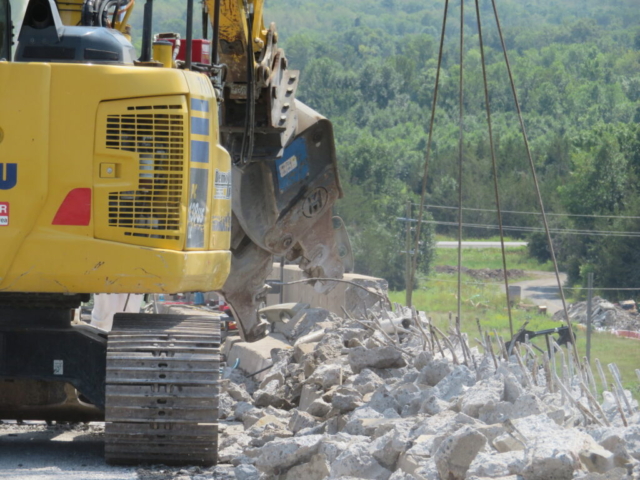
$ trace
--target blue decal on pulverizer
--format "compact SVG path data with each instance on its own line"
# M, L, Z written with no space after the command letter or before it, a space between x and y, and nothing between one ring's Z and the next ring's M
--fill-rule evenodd
M309 174L308 152L306 140L303 136L296 140L286 148L282 157L276 161L276 166L279 188L282 193L298 182L306 178Z
M199 163L209 163L209 152L210 142L193 140L191 142L191 161Z
M199 135L209 135L209 119L195 117L191 117L191 133Z
M209 101L207 100L192 98L191 101L191 109L195 111L204 112L209 112Z

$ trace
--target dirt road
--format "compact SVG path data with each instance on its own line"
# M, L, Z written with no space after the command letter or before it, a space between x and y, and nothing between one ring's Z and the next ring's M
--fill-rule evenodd
M513 283L512 285L522 287L522 299L530 299L535 305L544 305L548 307L549 315L552 315L559 310L563 309L555 274L550 272L534 272L528 271L527 276L533 275L537 278L531 280ZM567 278L566 274L561 273L560 277L563 284L565 283Z

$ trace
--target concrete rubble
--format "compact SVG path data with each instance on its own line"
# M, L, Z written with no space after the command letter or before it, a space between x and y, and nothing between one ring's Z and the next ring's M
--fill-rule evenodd
M597 296L592 299L592 323L594 328L606 330L640 331L640 317L633 301L633 309L626 309L620 304L615 304ZM574 322L578 322L587 325L587 302L583 301L570 305L568 309L569 318ZM563 321L564 313L560 311L553 315L554 320Z
M238 369L225 368L222 389L226 416L221 425L220 460L234 464L228 478L274 480L374 479L379 480L554 480L640 477L640 412L629 391L597 393L588 375L580 376L574 365L568 365L576 375L551 376L543 357L522 345L507 363L496 341L493 356L481 347L470 348L465 337L436 335L424 316L397 306L396 312L378 310L357 318L344 318L315 309L301 310L295 315L304 320L301 336L315 335L315 341L294 346L297 340L291 329L281 327L292 347L271 352L273 367L258 381L244 376ZM396 319L399 326L387 333L380 322ZM563 349L564 355L555 354L560 367L571 352ZM615 396L625 395L618 408Z

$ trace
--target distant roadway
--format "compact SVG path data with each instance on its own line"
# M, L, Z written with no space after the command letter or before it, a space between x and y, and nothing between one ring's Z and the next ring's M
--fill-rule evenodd
M486 241L463 241L462 244L463 248L501 248L501 242ZM437 248L458 248L458 241L438 241L437 244ZM505 242L505 247L522 247L527 246L527 242L515 242L511 241L509 242Z
M531 300L534 304L547 306L549 314L552 315L556 312L563 309L562 301L560 297L557 279L554 273L548 272L527 271L527 275L532 275L536 277L535 279L513 283L510 285L522 287L521 297ZM566 273L560 273L560 279L563 285L566 283L567 277Z

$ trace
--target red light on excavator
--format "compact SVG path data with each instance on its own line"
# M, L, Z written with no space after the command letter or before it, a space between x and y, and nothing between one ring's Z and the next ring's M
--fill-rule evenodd
M92 192L90 188L77 188L69 192L59 208L52 223L53 225L68 226L89 226L91 218L91 196Z

